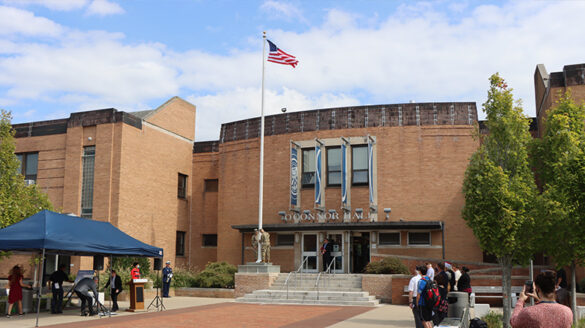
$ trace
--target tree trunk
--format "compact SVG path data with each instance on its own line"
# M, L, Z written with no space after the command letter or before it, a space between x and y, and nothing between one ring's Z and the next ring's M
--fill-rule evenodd
M573 322L574 326L577 326L577 310L576 289L576 264L574 259L571 264L571 306L573 314Z
M500 263L502 270L502 275L503 297L503 327L506 328L510 327L511 311L511 282L512 262L511 258L507 256L500 258Z

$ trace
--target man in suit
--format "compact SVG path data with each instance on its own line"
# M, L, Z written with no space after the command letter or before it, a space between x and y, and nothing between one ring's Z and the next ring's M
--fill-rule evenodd
M111 270L111 277L106 284L104 288L111 287L110 291L111 299L113 304L112 308L112 312L114 312L118 311L119 307L118 308L117 297L120 292L121 294L122 288L123 290L121 278L118 276L115 270Z
M323 257L323 271L326 271L332 259L331 253L332 249L332 246L327 238L325 238L323 244L321 248L321 253Z

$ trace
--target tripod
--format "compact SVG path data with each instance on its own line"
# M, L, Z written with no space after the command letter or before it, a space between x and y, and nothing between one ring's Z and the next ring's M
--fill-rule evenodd
M111 316L110 310L106 307L98 300L96 300L96 305L95 303L96 311L96 312L100 318L103 316Z
M166 310L166 308L163 303L162 299L159 295L159 287L157 284L156 290L156 294L155 298L151 301L150 305L147 307L147 311L153 306L158 310L156 311L161 311ZM160 269L159 272L157 274L157 279L158 277L160 282L162 285L162 279L160 279Z

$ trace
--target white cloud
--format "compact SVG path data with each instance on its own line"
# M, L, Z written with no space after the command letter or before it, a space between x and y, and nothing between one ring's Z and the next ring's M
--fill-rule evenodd
M221 124L260 116L261 110L261 88L236 88L215 94L200 96L193 95L185 98L197 106L196 133L196 141L217 140L219 136ZM290 112L332 107L358 105L360 101L347 95L327 93L312 97L292 89L284 88L278 92L274 90L265 90L265 115L280 114L284 106Z
M269 15L266 19L283 19L287 21L292 21L294 20L304 24L308 24L309 23L303 14L299 7L287 2L271 0L266 0L260 7L260 9Z
M86 13L88 15L94 15L103 16L115 14L123 14L125 11L119 4L105 0L93 0L91 4L88 7Z
M52 10L65 11L69 11L78 9L82 8L87 4L88 0L1 0L1 2L6 4L23 6L36 5L43 6Z
M46 18L35 16L33 12L6 6L0 6L0 36L5 35L11 35L16 34L28 36L57 36L61 34L63 29L60 25ZM0 40L0 42L7 42L7 40ZM0 50L0 53L4 51L6 50Z

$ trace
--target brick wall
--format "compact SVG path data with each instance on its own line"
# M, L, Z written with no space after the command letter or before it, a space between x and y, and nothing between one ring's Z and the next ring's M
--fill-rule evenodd
M270 287L278 277L279 273L256 273L252 274L244 273L235 273L235 286L234 297L240 297L246 294L251 293L256 290L266 289Z
M389 303L393 303L392 301L393 279L393 275L384 275L362 274L362 290L367 292L371 295L381 300L381 302Z

